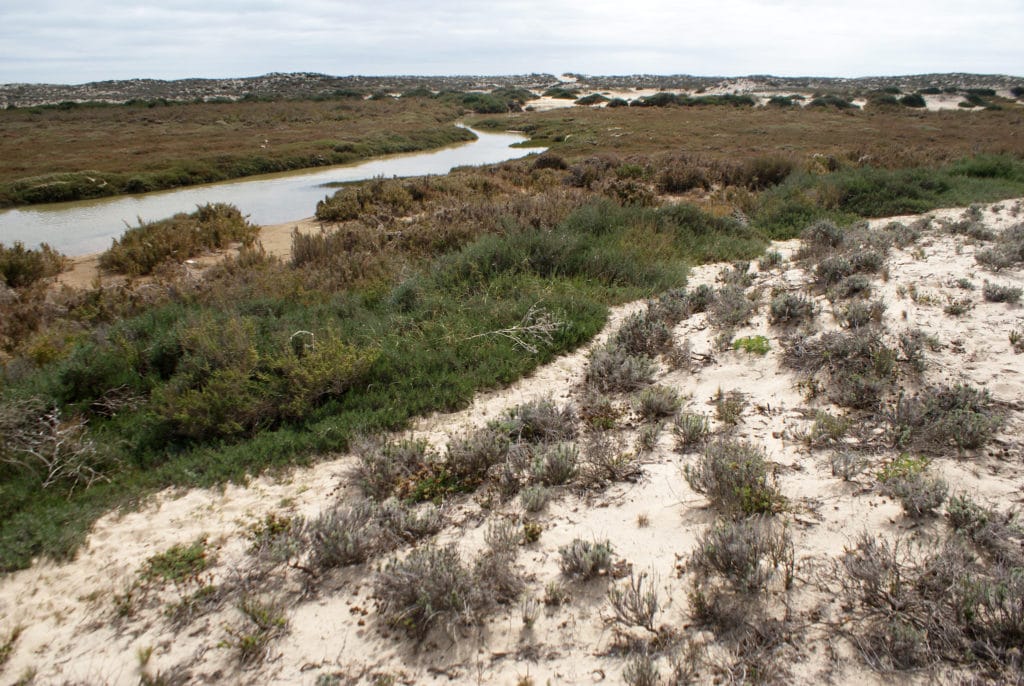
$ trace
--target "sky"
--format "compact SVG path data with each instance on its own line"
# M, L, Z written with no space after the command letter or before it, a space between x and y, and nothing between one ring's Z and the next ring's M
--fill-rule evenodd
M271 72L318 72L334 75L579 73L597 75L649 73L731 76L757 74L846 77L946 72L1024 75L1024 0L605 0L491 0L475 3L452 0L185 0L141 3L133 0L1 0L0 5L0 83L80 83L108 79L254 76Z

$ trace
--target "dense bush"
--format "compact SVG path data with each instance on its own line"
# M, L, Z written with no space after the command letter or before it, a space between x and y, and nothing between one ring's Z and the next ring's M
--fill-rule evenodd
M14 288L23 288L31 285L43 279L60 273L66 267L67 259L44 242L38 249L27 249L21 242L16 242L9 247L0 242L0 276L7 287Z
M222 249L234 242L249 243L258 235L259 227L249 224L238 209L233 206L222 204L209 204L198 207L192 214L180 213L168 219L142 224L126 231L120 239L114 239L112 247L100 256L99 264L102 269L134 276L149 274L160 264L168 260L181 261L198 255L207 250Z

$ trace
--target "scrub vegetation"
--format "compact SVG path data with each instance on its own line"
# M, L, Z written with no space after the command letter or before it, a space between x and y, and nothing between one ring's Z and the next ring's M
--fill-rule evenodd
M1007 132L1006 113L990 111L967 117L921 116L944 131L941 145L928 142L917 114L801 112L724 107L629 108L515 115L488 125L520 128L554 149L542 156L430 178L376 180L342 188L315 208L325 227L321 233L294 235L290 261L268 256L233 208L214 207L131 230L107 254L105 267L148 279L76 291L48 288L45 279L61 261L52 251L5 247L0 342L4 363L0 399L0 570L20 569L40 554L61 558L72 554L96 516L165 486L213 485L269 469L305 463L361 438L405 427L414 416L465 406L478 390L507 384L559 354L580 346L601 329L610 304L663 295L590 358L587 386L597 394L634 393L639 413L652 420L674 415L681 399L649 389L658 357L676 356L668 331L685 316L705 311L740 326L757 308L743 293L749 262L727 274L721 288L683 290L689 265L710 261L746 261L760 256L769 239L798 236L811 224L836 253L865 254L852 221L864 217L1024 194L1024 165ZM537 427L560 425L550 408L533 408L454 443L440 456L416 446L367 448L358 479L367 496L432 502L485 485L512 496L522 488L531 510L545 505L537 490L633 478L639 467L600 432L550 436ZM423 147L439 144L458 108L433 95L407 94L399 99L188 105L4 112L6 127L35 134L3 138L26 171L0 170L9 182L41 162L28 151L39 136L120 121L124 141L165 121L206 130L212 155L249 146L253 122L287 121L306 133L340 117L347 139L320 142L347 159L390 150L370 142L420 137ZM704 452L687 476L693 488L730 515L771 514L785 505L757 448L734 441L704 443L707 419L674 420L679 446ZM871 329L850 327L783 352L787 365L835 382L830 395L847 408L872 409L895 382L896 354ZM944 390L900 422L901 439L915 445L947 422ZM820 286L831 290L878 270L880 259L816 264ZM225 241L242 242L239 252L195 277L179 261ZM799 298L772 300L771 317L781 327L814 319L815 309ZM971 407L966 435L989 434L994 426L984 399L949 391ZM67 165L81 158L111 173L127 173L120 155L98 156L69 144ZM681 132L724 146L699 155L672 151ZM178 245L164 227L213 225L211 235ZM437 564L465 564L439 548L409 562L408 573ZM393 620L426 627L427 617L396 595ZM604 427L610 415L596 406L579 409L584 423ZM745 409L723 394L722 423L735 424ZM168 150L133 161L131 173L174 157ZM455 623L480 609L472 599L447 611ZM739 153L762 124L774 132ZM180 151L196 149L196 138L182 135ZM763 341L750 339L740 346L760 353ZM732 483L736 468L753 482Z

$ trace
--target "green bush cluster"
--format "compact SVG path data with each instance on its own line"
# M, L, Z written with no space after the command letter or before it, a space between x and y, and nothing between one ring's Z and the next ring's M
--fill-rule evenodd
M48 244L44 243L37 249L26 248L21 242L16 242L9 247L0 242L0 277L6 286L12 288L22 288L30 286L45 278L57 275L66 267L67 260L63 255L51 248Z
M255 240L260 228L250 224L234 206L222 204L205 204L192 213L179 213L168 219L145 223L127 230L119 239L114 239L112 246L100 256L99 265L104 270L135 276L150 274L160 264L169 260L180 262L209 250L222 249L234 242L248 244Z

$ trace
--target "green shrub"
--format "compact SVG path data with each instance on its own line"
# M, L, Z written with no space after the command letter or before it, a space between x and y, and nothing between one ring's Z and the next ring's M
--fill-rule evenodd
M749 443L725 439L720 439L709 444L695 465L686 465L684 472L686 481L694 491L706 496L713 506L733 515L747 515L773 512L779 508L783 501L768 468L768 464L763 451Z
M904 106L914 108L924 108L927 104L923 96L918 93L904 95L904 96L899 99L899 103Z
M732 350L743 350L750 354L764 355L771 349L767 338L763 336L749 336L736 339L732 342Z
M212 559L208 556L205 536L187 545L182 544L174 545L166 551L148 558L143 568L142 575L144 579L157 579L174 582L183 581L200 573L211 565Z
M226 248L232 242L248 243L255 240L260 228L249 224L238 209L231 205L219 204L207 204L199 207L192 214L180 213L168 219L147 223L129 229L98 259L101 269L135 276L149 274L160 264L168 260L181 262L209 250Z
M45 278L57 275L67 267L67 258L44 243L37 249L26 249L22 243L17 241L10 248L0 242L0 276L7 287L14 288L23 288L31 285Z

